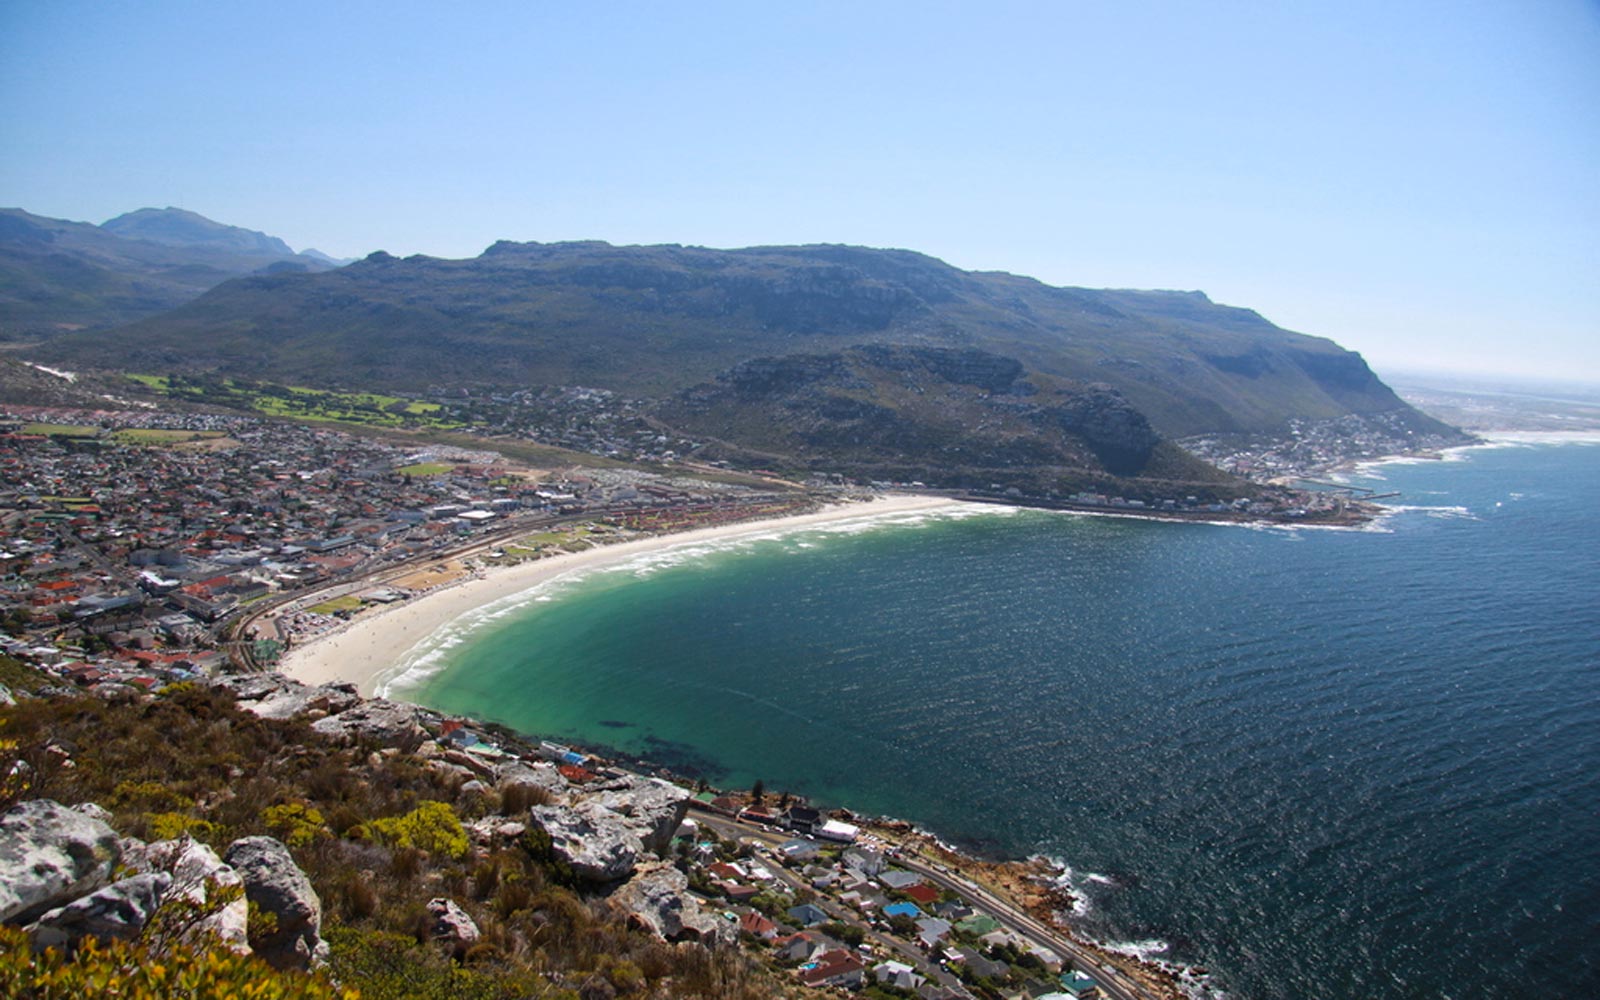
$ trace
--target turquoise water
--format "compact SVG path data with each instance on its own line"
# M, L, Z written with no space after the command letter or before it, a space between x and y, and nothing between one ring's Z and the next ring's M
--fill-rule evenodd
M1409 506L1369 531L1268 530L985 510L786 534L684 551L549 586L446 631L397 691L427 704L589 744L604 744L736 787L752 781L918 822L949 838L995 854L1051 854L1072 866L1091 933L1165 958L1207 965L1215 988L1243 998L1600 996L1600 529L1600 447L1567 445L1466 450L1455 461L1383 466L1374 473Z

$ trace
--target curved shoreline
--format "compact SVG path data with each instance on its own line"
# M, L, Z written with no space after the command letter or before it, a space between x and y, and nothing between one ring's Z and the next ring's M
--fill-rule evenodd
M434 633L466 614L574 571L598 569L660 550L681 546L866 518L877 518L960 506L959 502L941 497L893 494L864 503L845 503L815 512L639 538L494 569L394 605L366 609L345 626L310 639L286 653L277 669L310 686L342 681L356 684L364 696L373 696L376 682L411 650Z

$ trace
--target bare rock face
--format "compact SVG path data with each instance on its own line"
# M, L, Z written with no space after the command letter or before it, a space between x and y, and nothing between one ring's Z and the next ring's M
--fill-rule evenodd
M353 684L333 684L314 687L296 685L285 688L258 701L241 704L243 708L262 718L275 719L287 719L315 712L331 715L345 711L359 703L362 699Z
M389 747L397 747L405 751L413 750L425 740L427 735L420 722L417 707L382 699L370 699L345 710L314 722L311 727L318 732L345 742L375 741Z
M687 811L690 793L668 782L634 775L624 775L604 783L586 786L585 795L569 805L542 805L531 808L530 821L550 835L553 852L579 876L595 882L612 883L631 876L642 854L664 855Z
M241 703L257 701L275 694L298 683L280 673L250 673L227 675L214 678L208 681L211 686L225 688L233 694L236 700Z
M453 900L441 897L430 900L426 906L431 923L430 935L432 939L445 945L455 957L460 958L477 943L480 937L480 930L470 916Z
M107 939L131 940L138 937L161 903L172 882L172 876L160 872L137 875L117 882L42 915L28 930L35 948L70 947L85 936Z
M240 708L263 718L284 719L314 713L333 715L358 705L362 700L355 685L338 683L313 687L304 685L279 673L257 673L225 676L211 681L214 686L223 687L232 692Z
M121 853L117 835L104 821L49 800L34 800L17 804L0 819L0 921L23 924L107 884Z
M610 897L611 903L629 915L631 921L668 942L696 941L709 946L731 943L736 938L737 926L703 910L697 900L688 894L688 881L685 875L669 864L659 862L640 867L634 877Z
M172 878L168 898L180 897L197 907L207 908L213 894L244 883L233 868L223 862L208 845L186 837L137 846L125 852L125 863L136 870L165 873ZM248 901L242 895L217 911L194 924L191 933L213 937L234 951L249 952L247 935Z
M563 800L571 785L554 765L546 762L529 763L518 760L502 763L495 768L495 778L499 789L503 792L509 787L523 785L538 787L546 792L556 801Z
M320 937L321 903L307 877L294 862L287 848L273 837L256 836L239 839L230 845L222 859L243 878L247 900L274 917L275 927L270 934L255 935L254 951L275 968L303 970L325 961L328 947Z
M578 877L594 882L607 883L619 881L631 875L644 848L642 841L631 829L625 817L589 799L573 807L535 806L530 809L530 820L550 837L552 852L568 865Z
M686 816L691 795L687 790L659 779L627 775L612 782L592 787L594 794L590 800L622 816L632 833L639 838L645 849L658 855L664 855L673 837Z

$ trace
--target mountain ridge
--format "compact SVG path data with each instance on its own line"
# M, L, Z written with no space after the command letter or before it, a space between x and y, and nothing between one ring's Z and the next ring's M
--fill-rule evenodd
M178 309L110 331L62 335L38 350L40 360L61 364L93 363L143 371L196 371L325 387L357 387L418 394L497 391L534 386L588 386L647 401L665 426L706 432L733 449L780 456L805 467L831 459L847 467L877 464L883 427L848 434L830 424L853 405L895 426L900 440L918 442L904 465L935 470L950 438L1003 427L1010 446L1060 459L1077 453L1092 472L1138 476L1141 469L1098 453L1079 427L1020 411L933 373L928 386L905 388L906 363L927 369L928 356L881 365L863 350L974 351L1016 368L1015 384L1046 391L1060 413L1076 412L1073 396L1136 412L1158 437L1286 433L1293 422L1383 415L1404 430L1447 435L1452 430L1411 409L1372 373L1360 356L1324 339L1280 329L1253 310L1216 304L1201 292L1059 288L1022 275L965 271L916 251L826 244L721 250L677 245L617 246L602 242L530 243L499 241L474 258L396 257L381 250L334 272L253 274L226 282ZM844 365L843 384L765 381L767 395L717 392L739 382L740 367L763 358L779 371L805 372L822 358ZM919 390L947 399L946 413L919 403ZM953 413L973 424L967 430L949 423Z
M230 278L268 269L318 271L337 265L314 256L294 253L282 240L259 232L222 224L181 209L140 209L97 225L36 215L19 208L0 209L0 341L46 338L79 329L100 329L124 324L180 306Z

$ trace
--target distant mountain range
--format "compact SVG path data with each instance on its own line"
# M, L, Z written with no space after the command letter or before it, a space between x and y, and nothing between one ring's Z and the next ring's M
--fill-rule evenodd
M224 282L185 304L122 327L59 334L29 354L47 364L155 372L212 372L284 383L408 392L498 392L535 386L582 386L610 390L639 401L662 427L704 440L707 457L960 482L1049 482L1059 469L1190 482L1215 481L1216 471L1165 442L1188 435L1286 435L1294 421L1372 420L1391 433L1451 437L1456 431L1411 409L1374 375L1360 357L1328 340L1282 330L1251 310L1214 304L1201 292L1064 289L1012 274L964 271L916 252L827 245L718 250L694 247L499 242L473 259L399 258L380 252L342 268L276 267ZM264 251L277 241L172 212L124 216L107 226L143 234L140 246L166 248L156 239Z
M77 329L98 329L134 321L181 305L229 278L269 270L322 271L342 263L315 252L297 254L281 240L256 231L221 224L186 210L146 208L117 217L99 225L36 216L20 209L0 209L0 340L34 340Z

